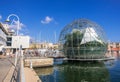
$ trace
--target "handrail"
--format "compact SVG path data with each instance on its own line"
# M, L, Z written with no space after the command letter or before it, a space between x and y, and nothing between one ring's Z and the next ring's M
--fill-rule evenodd
M21 82L25 82L25 77L24 72L24 68L23 64L24 66L23 61L23 56L21 56L21 67L20 71L21 75Z
M17 63L15 67L14 71L12 75L11 81L9 82L25 82L24 68L23 63L23 57L21 56L19 56L17 62Z
M14 71L12 75L12 77L10 81L11 82L19 82L19 76L18 78L20 71L19 73L20 65L19 67L20 58L20 56L17 61L17 65L16 66L14 65L15 66Z

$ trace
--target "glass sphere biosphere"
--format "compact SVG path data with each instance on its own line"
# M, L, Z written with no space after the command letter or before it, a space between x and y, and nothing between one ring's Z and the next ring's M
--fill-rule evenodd
M97 24L89 20L85 19L80 19L76 20L69 24L64 27L60 34L59 41L60 45L60 49L64 54L67 58L76 58L81 59L81 58L85 59L96 58L102 58L104 57L107 50L107 42L105 34L102 28Z

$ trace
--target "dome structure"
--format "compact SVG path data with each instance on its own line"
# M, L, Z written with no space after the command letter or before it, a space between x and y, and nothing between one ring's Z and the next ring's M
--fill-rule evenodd
M107 50L107 42L104 31L103 30L99 25L89 20L85 19L79 19L77 20L76 20L64 27L60 34L59 41L60 45L60 49L66 57L71 58L87 59L96 58L103 58Z

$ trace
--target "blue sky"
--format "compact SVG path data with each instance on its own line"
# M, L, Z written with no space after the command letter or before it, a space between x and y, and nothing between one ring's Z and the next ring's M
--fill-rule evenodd
M0 21L2 21L2 22L6 19L8 15L13 13L18 15L20 19L20 22L24 25L23 29L27 30L27 34L34 38L34 39L38 39L42 41L48 40L54 42L55 40L55 39L54 35L56 31L56 39L58 40L60 32L66 25L70 23L76 19L82 18L86 18L93 21L102 26L104 30L106 33L108 40L117 42L119 41L120 43L120 1L118 0L0 0ZM40 37L41 35L41 39Z

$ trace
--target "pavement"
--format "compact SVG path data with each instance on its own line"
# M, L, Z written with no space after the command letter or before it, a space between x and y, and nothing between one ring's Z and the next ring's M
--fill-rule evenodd
M35 71L34 70L34 69L26 67L24 68L25 78L25 82L42 82L39 78Z
M3 82L7 76L10 70L13 65L12 65L14 61L14 58L13 58L3 57L5 58L1 58L0 61L0 82Z
M11 67L4 80L2 81L5 82L11 82L12 75L14 71L15 67L13 66L12 66Z
M0 82L10 82L11 78L15 68L14 65L14 58L4 57L5 58L0 58ZM41 82L41 81L38 76L34 70L34 69L26 67L24 67L24 70L25 82Z

